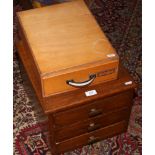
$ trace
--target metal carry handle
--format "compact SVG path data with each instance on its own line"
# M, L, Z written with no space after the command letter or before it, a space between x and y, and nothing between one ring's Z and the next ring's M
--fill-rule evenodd
M89 76L89 79L83 82L76 82L73 80L67 80L66 83L71 86L76 87L83 87L88 85L92 83L96 77L96 76L97 75L93 74Z

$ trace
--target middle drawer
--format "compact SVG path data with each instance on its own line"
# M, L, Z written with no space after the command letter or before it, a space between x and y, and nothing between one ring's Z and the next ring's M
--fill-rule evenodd
M111 112L95 117L90 119L75 123L66 127L55 129L56 141L57 142L63 141L63 140L71 138L85 133L89 133L93 131L97 130L111 124L116 123L123 120L127 120L128 121L129 116L130 112L130 108L125 108L115 111Z

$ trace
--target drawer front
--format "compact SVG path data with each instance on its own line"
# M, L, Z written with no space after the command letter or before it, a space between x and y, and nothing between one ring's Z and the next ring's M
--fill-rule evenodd
M132 98L133 92L131 91L127 91L113 96L98 100L94 101L91 103L87 103L87 105L82 106L75 108L70 109L62 112L55 113L54 115L54 119L56 127L61 127L72 124L78 121L84 120L95 117L100 115L105 114L116 109L122 108L125 107L130 106L132 102Z
M80 136L73 138L67 140L59 143L56 143L56 147L58 151L58 153L66 152L70 150L72 150L76 148L80 147L84 145L91 144L104 139L121 133L126 131L127 127L127 123L126 121L122 121L117 123L116 123L106 127L102 128L91 133L84 134Z
M89 133L97 130L108 125L124 120L128 120L130 113L130 108L126 108L116 111L107 113L107 114L95 117L90 119L75 123L69 126L63 128L57 129L56 129L55 133L56 141L59 142L64 140L67 139L80 135L85 133Z
M108 60L102 61L105 63L99 65L93 64L91 68L89 65L89 68L85 69L81 69L78 71L72 71L68 73L64 73L54 76L48 76L43 78L42 81L43 96L47 97L48 96L62 92L71 91L77 89L77 87L81 87L77 84L81 83L79 84L84 85L96 85L96 84L117 79L118 75L118 58L115 59L117 60L111 60L113 61L106 59ZM92 79L90 75L95 75L94 79L93 77ZM105 62L105 61L107 61L106 65Z

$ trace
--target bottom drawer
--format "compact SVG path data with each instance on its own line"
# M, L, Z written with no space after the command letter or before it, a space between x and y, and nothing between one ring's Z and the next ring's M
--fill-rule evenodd
M60 153L67 152L67 151L72 150L81 146L94 143L98 141L102 140L106 138L111 137L115 135L119 134L126 131L128 123L128 122L124 120L124 121L119 122L106 127L100 129L93 132L81 135L67 140L63 141L59 143L56 143L56 147L59 154Z

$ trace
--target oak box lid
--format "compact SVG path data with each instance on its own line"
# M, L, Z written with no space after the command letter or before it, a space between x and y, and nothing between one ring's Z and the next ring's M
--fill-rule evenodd
M104 62L108 61L107 55L115 54L117 58L117 55L114 49L111 45L107 38L98 25L96 21L85 4L82 0L75 1L54 5L36 9L24 11L18 13L19 21L22 28L28 44L33 56L41 76L51 75L56 74L61 74L64 72L69 72L70 69L74 70L78 69L78 66L84 66L88 64L94 64L97 62Z

